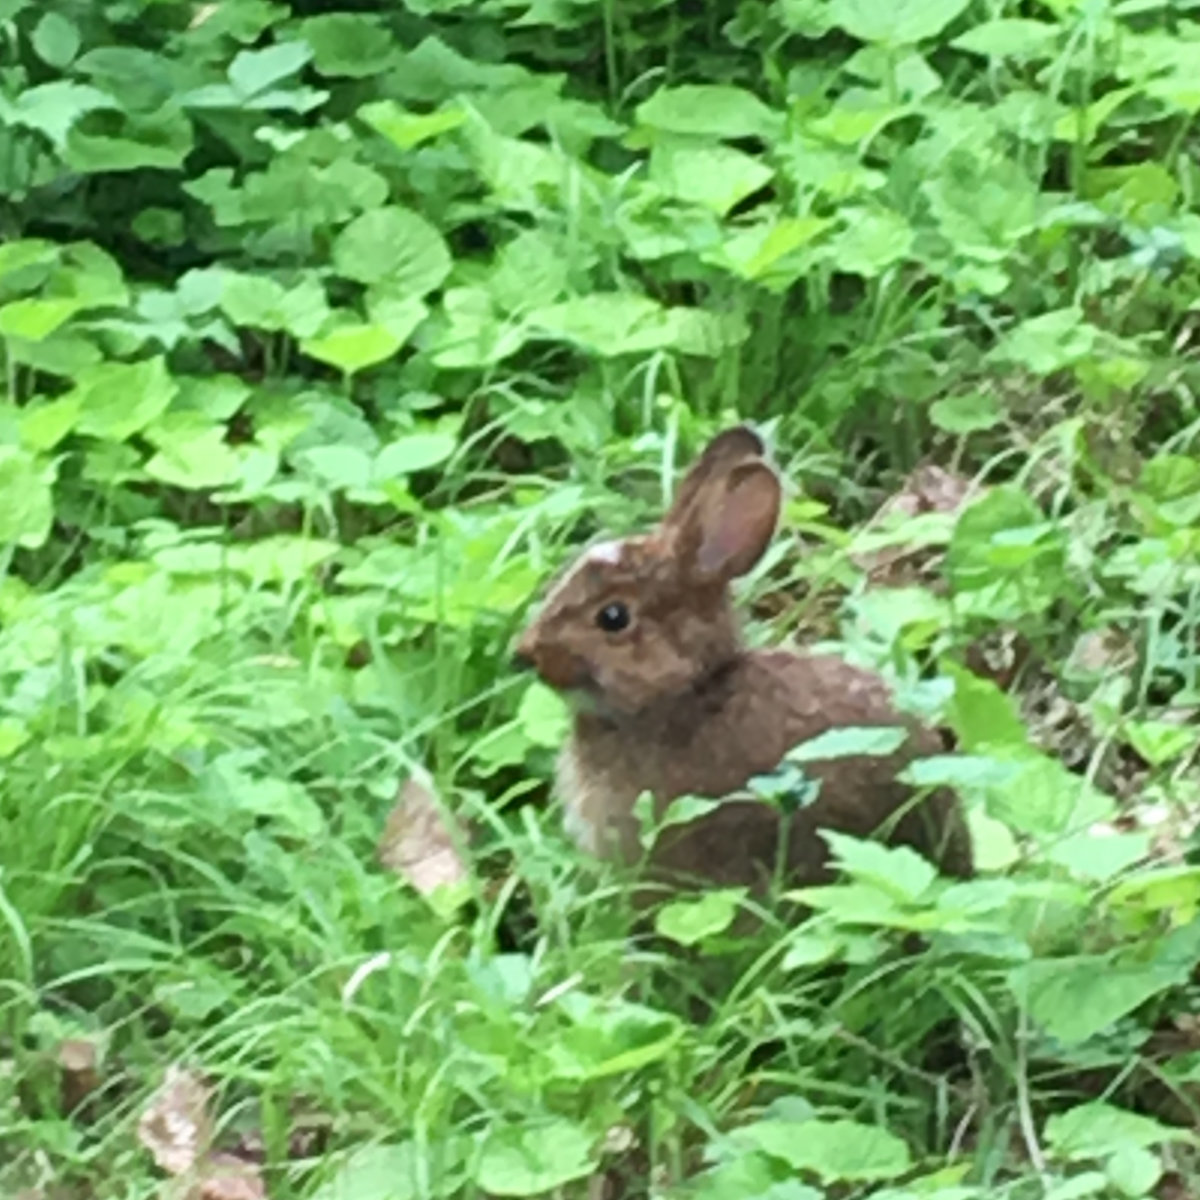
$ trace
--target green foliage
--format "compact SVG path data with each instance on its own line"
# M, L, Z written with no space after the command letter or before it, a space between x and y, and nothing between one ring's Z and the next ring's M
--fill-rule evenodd
M162 1182L134 1129L167 1063L191 1062L219 1084L221 1146L260 1144L269 1195L326 1199L593 1194L601 1171L620 1195L725 1198L1142 1196L1195 1192L1200 878L1194 828L1200 684L1200 468L1194 323L1200 268L1196 118L1200 35L1191 4L947 0L745 0L735 5L427 0L330 6L270 0L0 0L0 767L0 1193L151 1196ZM955 788L971 811L980 877L945 881L912 852L830 833L840 877L803 893L804 915L733 889L664 898L648 920L630 911L625 876L575 855L542 796L570 717L552 693L509 672L506 652L526 603L575 541L649 519L683 457L734 414L767 422L795 484L785 538L750 588L780 623L756 640L819 623L839 651L888 673L906 706L953 729L958 749L911 765L912 783ZM399 787L423 769L471 832L468 884L428 896L377 861L376 846ZM794 809L816 794L804 763L897 749L900 729L831 730L752 785L766 801ZM867 529L858 522L925 459L987 484L961 506L905 503ZM1022 643L1026 669L983 678L975 650L998 633ZM97 1047L97 1080L84 1088L60 1052L80 1040ZM874 569L899 547L930 565L911 577ZM689 799L664 817L682 823L712 803Z

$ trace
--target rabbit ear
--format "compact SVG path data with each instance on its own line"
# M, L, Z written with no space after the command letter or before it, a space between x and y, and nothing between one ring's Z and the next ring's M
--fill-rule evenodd
M782 486L776 473L760 459L737 464L701 490L687 522L681 529L677 547L687 573L704 582L725 582L745 574L759 561L774 535L782 503Z
M691 467L678 487L671 507L661 524L664 529L681 526L689 519L690 511L704 488L733 465L744 460L761 458L766 451L760 436L747 425L738 425L725 430L713 438Z

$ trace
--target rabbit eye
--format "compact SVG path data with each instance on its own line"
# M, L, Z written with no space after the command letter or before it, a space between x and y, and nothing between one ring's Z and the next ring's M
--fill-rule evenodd
M620 601L610 603L599 610L596 615L596 624L603 631L607 633L617 633L627 628L630 622L630 614L626 605Z

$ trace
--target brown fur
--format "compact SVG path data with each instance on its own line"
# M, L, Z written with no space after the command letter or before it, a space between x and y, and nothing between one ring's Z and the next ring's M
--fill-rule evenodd
M884 680L833 657L744 648L730 598L729 582L753 567L773 537L781 500L780 480L764 460L762 442L749 428L734 427L713 440L683 481L670 511L652 534L594 547L568 572L519 641L516 657L577 704L573 730L560 761L558 786L567 807L567 827L584 848L630 861L640 854L634 805L639 794L649 790L660 813L677 796L695 795L724 801L700 820L664 830L651 853L654 874L699 876L720 885L758 885L771 875L778 857L781 825L777 809L743 794L748 779L775 769L789 749L832 728L854 725L904 725L911 735L896 754L805 764L805 772L821 781L818 798L787 819L784 876L793 885L827 879L827 846L816 830L825 827L863 837L879 832L915 848L952 875L972 874L971 843L954 795L937 791L922 804L894 776L911 758L939 751L937 737L896 711ZM627 629L611 634L596 626L596 613L614 602L624 603L633 617Z

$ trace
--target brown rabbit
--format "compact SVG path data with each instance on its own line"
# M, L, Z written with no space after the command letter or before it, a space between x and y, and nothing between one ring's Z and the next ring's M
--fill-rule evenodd
M648 535L595 545L568 571L519 640L515 658L574 703L573 731L559 761L558 788L566 805L568 830L582 848L634 862L640 855L635 802L643 790L652 793L658 813L682 794L724 800L696 822L663 829L650 855L653 874L698 876L721 885L759 886L771 876L779 857L781 822L777 808L743 791L750 778L773 771L791 748L832 728L856 725L903 725L911 735L896 753L806 764L803 770L821 782L817 799L788 817L782 858L785 881L793 885L827 880L828 847L817 831L821 826L862 837L884 830L892 842L909 844L948 873L967 878L972 872L971 842L954 795L937 791L922 801L894 777L911 758L941 750L936 735L895 711L884 680L834 657L745 648L732 607L729 583L755 566L774 536L781 506L782 486L755 431L740 425L717 435L691 469L661 525Z

